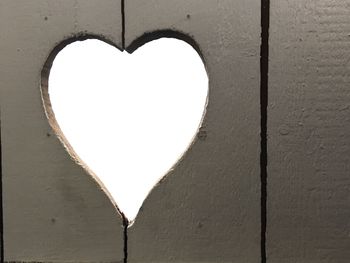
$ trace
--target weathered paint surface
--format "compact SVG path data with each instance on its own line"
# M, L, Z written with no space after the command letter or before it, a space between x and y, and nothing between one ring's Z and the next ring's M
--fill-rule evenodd
M164 35L172 35L171 31L178 31L189 36L198 44L206 64L210 82L208 107L201 131L194 144L181 161L162 183L155 188L145 202L135 222L128 230L128 262L260 262L260 186L259 171L260 135L259 73L260 21L260 1L253 0L235 1L228 0L218 1L206 0L200 1L190 0L169 1L151 0L128 0L125 7L126 21L126 48L147 31L168 30Z
M208 108L201 130L192 147L167 178L152 191L135 222L128 230L128 262L260 262L260 182L259 175L260 131L259 87L260 1L252 0L239 1L185 0L172 1L150 0L126 0L126 47L145 33L160 30L167 36L171 35L196 42L205 62L210 80ZM95 34L122 48L122 31L121 2L115 0L37 1L0 0L0 101L1 115L5 257L5 261L84 262L118 262L124 259L124 241L122 219L107 196L89 175L71 159L49 125L43 109L40 92L41 70L51 51L63 40L78 34ZM292 1L272 1L271 9L268 129L268 183L267 262L272 263L330 263L348 263L350 256L349 220L350 216L349 192L350 144L348 133L350 129L349 50L349 4L347 0L329 1L324 0Z
M349 87L350 75L349 67L350 55L349 31L350 27L350 2L346 0L329 1L325 0L274 0L271 4L269 96L268 123L268 196L267 263L311 263L347 263L350 259L350 141L349 137L350 127L350 91Z
M1 81L0 96L1 116L4 214L4 255L6 261L81 262L117 262L123 260L123 230L121 217L106 195L92 178L78 165L69 156L49 125L44 112L40 94L41 71L46 60L53 48L63 40L78 34L99 34L121 48L121 16L120 1L112 0L102 0L53 1L39 0L34 1L0 0L0 50L1 64L0 77Z

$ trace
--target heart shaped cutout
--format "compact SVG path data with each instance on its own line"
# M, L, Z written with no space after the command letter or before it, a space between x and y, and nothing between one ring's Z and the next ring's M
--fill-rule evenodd
M89 171L98 177L113 198L119 209L130 221L134 220L144 200L152 189L180 158L191 144L198 130L205 111L208 91L208 79L204 65L198 53L187 43L177 39L163 38L149 42L131 54L123 52L104 42L94 39L74 42L68 45L57 54L50 71L48 87L49 98L44 99L46 110L52 110L50 123L58 124L53 126L58 134L63 134L62 142L72 150L71 154L87 167Z

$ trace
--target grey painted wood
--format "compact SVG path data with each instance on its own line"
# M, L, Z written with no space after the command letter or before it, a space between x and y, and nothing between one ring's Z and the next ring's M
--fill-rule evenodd
M238 1L224 0L217 1L207 0L198 1L192 0L165 1L157 0L127 0L126 5L126 47L145 33L157 30L175 30L191 36L197 42L205 61L210 82L209 100L206 115L200 132L191 148L171 173L154 189L146 200L135 222L128 230L128 262L260 262L260 193L259 164L260 142L259 74L260 18L260 0L242 0Z
M269 152L268 179L268 209L267 250L269 263L311 263L346 263L350 261L350 142L349 138L350 126L350 94L349 83L350 39L349 35L350 23L350 2L346 0L329 1L323 0L292 0L274 0L271 4L269 108L268 113L268 148Z
M101 35L121 47L121 18L120 1L112 0L93 0L59 1L37 0L33 1L3 0L0 3L0 77L1 81L0 98L2 134L4 218L5 261L78 262L117 262L123 260L123 233L122 220L114 206L100 187L84 169L73 161L53 132L45 116L40 90L41 70L52 49L63 40L77 34L88 33Z

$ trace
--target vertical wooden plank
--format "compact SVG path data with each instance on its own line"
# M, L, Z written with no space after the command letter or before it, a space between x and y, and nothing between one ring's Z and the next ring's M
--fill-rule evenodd
M143 43L154 38L165 36L177 37L196 44L205 62L210 82L207 111L200 131L194 143L172 172L154 189L146 200L135 222L128 230L128 262L260 262L260 169L259 165L260 143L259 61L260 41L260 1L252 0L237 1L225 0L216 1L208 0L199 1L191 0L166 1L162 0L129 0L125 2L126 28L126 48L131 51Z
M57 1L37 0L33 1L3 0L0 3L0 76L1 82L0 91L2 146L2 157L4 216L5 261L38 262L118 262L123 260L123 222L115 207L101 188L84 169L73 161L53 132L45 115L40 91L41 73L45 62L52 50L65 39L84 34L95 34L108 40L121 48L121 2L114 0L93 0Z
M271 4L269 108L268 113L268 207L267 250L269 263L285 263L289 262L346 263L350 261L350 139L350 91L349 87L350 73L349 69L350 53L349 33L350 27L350 2L346 0L329 1L325 0L292 0L273 0Z

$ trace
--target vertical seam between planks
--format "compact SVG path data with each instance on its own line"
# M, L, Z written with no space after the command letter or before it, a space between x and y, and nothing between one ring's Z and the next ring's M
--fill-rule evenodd
M267 165L268 161L267 144L267 119L268 97L268 83L269 61L269 35L270 13L270 0L261 0L261 36L260 59L260 96L261 118L261 142L260 165L261 172L260 176L261 182L261 263L266 263L267 256L266 255L266 239L267 217Z
M128 228L129 222L127 218L126 218L124 214L122 214L123 220L123 224L124 230L123 234L124 242L124 258L123 262L126 263L128 262Z
M125 0L121 0L121 8L122 24L122 48L124 51L125 47Z
M123 252L124 250L124 257L123 262L126 263L128 262L128 228L129 222L125 215L122 213L121 213L123 220L123 231L124 247ZM123 52L125 49L125 0L121 0L121 6L122 24L122 46Z

